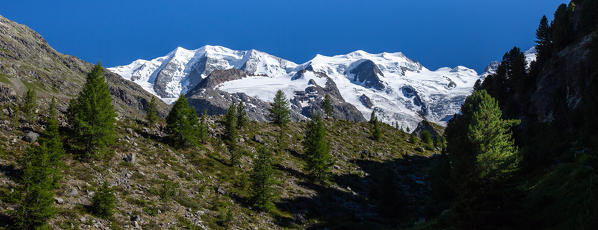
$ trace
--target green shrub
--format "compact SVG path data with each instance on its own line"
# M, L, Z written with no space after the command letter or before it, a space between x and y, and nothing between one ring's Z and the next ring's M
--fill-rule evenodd
M109 218L113 216L116 203L116 197L114 193L112 188L111 188L106 181L96 192L92 200L91 210L94 215L104 218Z

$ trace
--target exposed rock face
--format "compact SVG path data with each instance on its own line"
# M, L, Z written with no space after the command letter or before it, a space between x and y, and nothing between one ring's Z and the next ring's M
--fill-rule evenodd
M424 120L419 123L418 124L417 128L413 131L417 136L421 136L422 132L424 131L428 131L432 136L433 137L440 135L428 121Z
M270 103L264 101L248 95L244 93L229 93L218 89L219 85L226 82L242 79L249 76L247 72L237 69L230 69L226 70L215 70L192 90L186 95L191 105L200 113L205 109L210 114L215 115L224 114L232 102L238 103L242 100L245 105L249 119L260 121L268 121ZM361 121L365 120L359 111L352 105L344 101L334 82L322 73L309 72L319 77L327 79L325 86L321 86L311 79L308 83L308 87L301 91L296 91L291 95L287 95L290 99L291 119L295 121L309 118L314 111L322 112L322 101L326 94L330 95L332 99L333 117L346 120ZM295 80L303 78L303 76L307 71L303 70L293 77Z
M370 109L373 108L374 105L373 104L371 101L371 99L364 94L362 94L359 98L363 105Z
M58 110L65 111L70 98L76 96L84 83L86 75L94 65L81 60L75 57L59 53L49 46L42 36L24 25L18 24L0 16L0 77L4 80L0 81L0 100L14 100L16 95L22 95L27 90L27 86L36 88L38 100L43 101L48 100L53 96L57 98ZM120 115L132 117L142 117L142 111L148 106L151 95L136 84L106 70L104 73L116 108ZM167 108L166 104L158 101L159 114L164 116Z
M296 91L294 96L291 100L292 108L300 109L300 113L307 117L311 117L315 111L323 115L324 111L322 106L325 96L330 95L332 107L332 113L334 118L339 119L355 121L365 121L365 119L361 113L354 106L349 103L345 102L333 80L330 79L326 74L317 72L311 72L321 78L325 78L326 82L324 87L317 84L314 80L310 80L307 88L303 91ZM299 72L295 78L301 78L308 71L304 70Z
M370 87L379 90L385 89L385 86L380 79L379 76L385 76L380 70L375 63L370 60L362 60L360 64L359 64L348 72L354 76L353 81L360 82L366 87Z

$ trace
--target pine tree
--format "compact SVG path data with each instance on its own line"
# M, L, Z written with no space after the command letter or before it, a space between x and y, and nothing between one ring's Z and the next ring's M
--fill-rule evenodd
M380 141L382 137L382 133L380 125L380 122L376 120L374 120L372 128L372 136L374 140L379 141Z
M201 116L200 118L199 137L200 140L202 144L206 144L208 140L208 123L207 121L208 117L207 110L204 109L204 111Z
M322 106L327 117L328 117L332 118L333 116L332 103L331 98L329 94L326 94L324 99L322 103Z
M550 53L552 49L552 44L550 27L548 23L548 20L546 16L543 16L541 20L537 30L536 31L536 38L537 36L536 45L537 43L536 49L538 53L538 59L541 63L543 60L547 60L550 56Z
M34 117L35 110L36 104L36 93L34 89L28 89L25 95L24 96L24 101L22 107L22 111L26 117L27 119L31 121Z
M198 143L200 130L199 129L198 119L195 111L188 103L188 102L183 94L177 100L173 106L166 119L167 126L166 127L166 133L170 135L170 140L172 144L176 147L183 148L192 146L196 146Z
M286 97L283 91L282 90L278 90L275 96L274 101L270 109L270 118L274 124L278 125L279 127L283 127L290 121L288 103L286 99Z
M148 121L148 125L151 127L153 126L158 119L159 118L158 116L156 104L156 100L154 96L152 96L150 102L147 107L146 112L146 120Z
M502 178L507 176L517 168L517 150L511 138L510 128L515 122L501 119L502 113L498 106L498 102L483 90L475 92L467 98L461 110L461 114L456 116L450 121L446 131L447 141L448 143L447 148L453 167L453 174L456 180L465 182L467 178L474 180L480 178Z
M571 40L573 36L572 33L572 28L571 17L570 12L566 4L561 4L557 9L554 15L554 19L551 26L552 30L552 35L553 47L557 52L564 48Z
M20 161L23 172L18 190L21 195L18 205L18 207L15 211L15 226L19 229L42 229L47 228L47 222L57 213L53 205L54 201L54 171L52 168L51 161L46 144L42 143L41 145L30 147Z
M87 76L86 83L76 99L71 100L68 113L69 122L73 128L73 148L83 150L83 158L102 158L108 146L112 144L115 138L115 128L116 114L113 107L110 93L103 74L103 67L98 63Z
M305 134L304 143L303 143L307 161L307 169L314 181L326 183L328 182L331 174L331 168L333 164L333 160L330 153L330 149L326 135L326 129L322 119L317 113L309 123Z
M410 137L409 141L410 143L415 144L417 143L417 137L414 131L412 134L411 132L409 139Z
M104 182L102 186L98 189L92 199L91 209L94 215L104 218L110 218L113 216L116 205L116 197L114 193L112 188L109 186L107 182Z
M58 119L57 115L55 98L52 98L49 110L49 116L46 122L46 129L42 134L40 138L39 143L46 145L49 156L49 162L50 168L54 170L52 174L54 187L56 188L61 177L61 173L63 166L62 158L65 152L63 146L59 130Z
M272 156L271 151L263 146L259 148L258 153L257 159L254 160L252 173L251 176L251 200L254 207L258 209L263 211L267 211L271 210L274 206L273 202L275 195L273 186L275 182L274 173L272 166Z
M472 119L468 127L468 140L473 146L480 177L485 178L497 178L507 176L517 168L517 150L511 137L510 128L514 123L513 121L507 121L502 119L502 112L498 106L498 102L487 94L482 94L482 99L477 109L472 115Z
M430 132L426 130L423 130L421 133L421 139L424 144L426 148L431 149L432 149L433 145L433 141L432 136Z
M224 123L225 127L225 134L224 132L225 143L227 144L230 156L230 160L232 165L237 165L239 156L239 153L237 143L238 135L237 128L237 124L236 107L234 103L232 103L227 111L225 115L225 119Z
M580 29L583 35L590 33L594 30L598 28L598 0L585 0L581 3L580 10Z
M378 119L376 115L375 110L372 110L372 113L371 113L369 122L372 124L373 124L378 121Z
M241 129L246 126L248 121L246 112L245 107L243 101L240 101L238 106L237 107L237 128L240 129Z

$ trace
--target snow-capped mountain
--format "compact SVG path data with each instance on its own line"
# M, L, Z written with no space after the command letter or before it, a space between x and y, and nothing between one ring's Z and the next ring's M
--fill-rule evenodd
M313 59L303 64L299 64L255 50L239 51L217 46L205 46L195 50L188 50L179 47L165 56L149 60L137 60L128 65L114 67L109 69L125 78L135 82L153 94L168 102L172 102L178 95L188 93L195 88L215 70L235 69L242 70L245 74L236 73L236 77L220 81L211 80L216 83L203 85L230 94L242 94L267 102L271 101L277 89L283 90L298 112L306 116L309 103L314 103L313 96L309 97L310 92L315 92L315 87L329 93L339 92L339 103L348 103L358 110L365 118L375 109L382 120L391 124L398 122L401 127L413 130L424 115L428 120L444 125L459 110L466 97L472 92L472 86L480 77L476 71L462 66L430 70L399 52L374 54L358 51L343 55L331 56L316 55ZM219 72L217 76L223 77L225 73ZM202 91L196 88L195 92Z

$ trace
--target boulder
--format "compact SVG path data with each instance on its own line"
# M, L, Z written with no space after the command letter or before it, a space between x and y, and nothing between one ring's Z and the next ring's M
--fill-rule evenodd
M27 131L25 134L25 137L24 135L23 140L27 141L27 142L31 143L35 142L39 138L39 134L35 132L31 131Z

